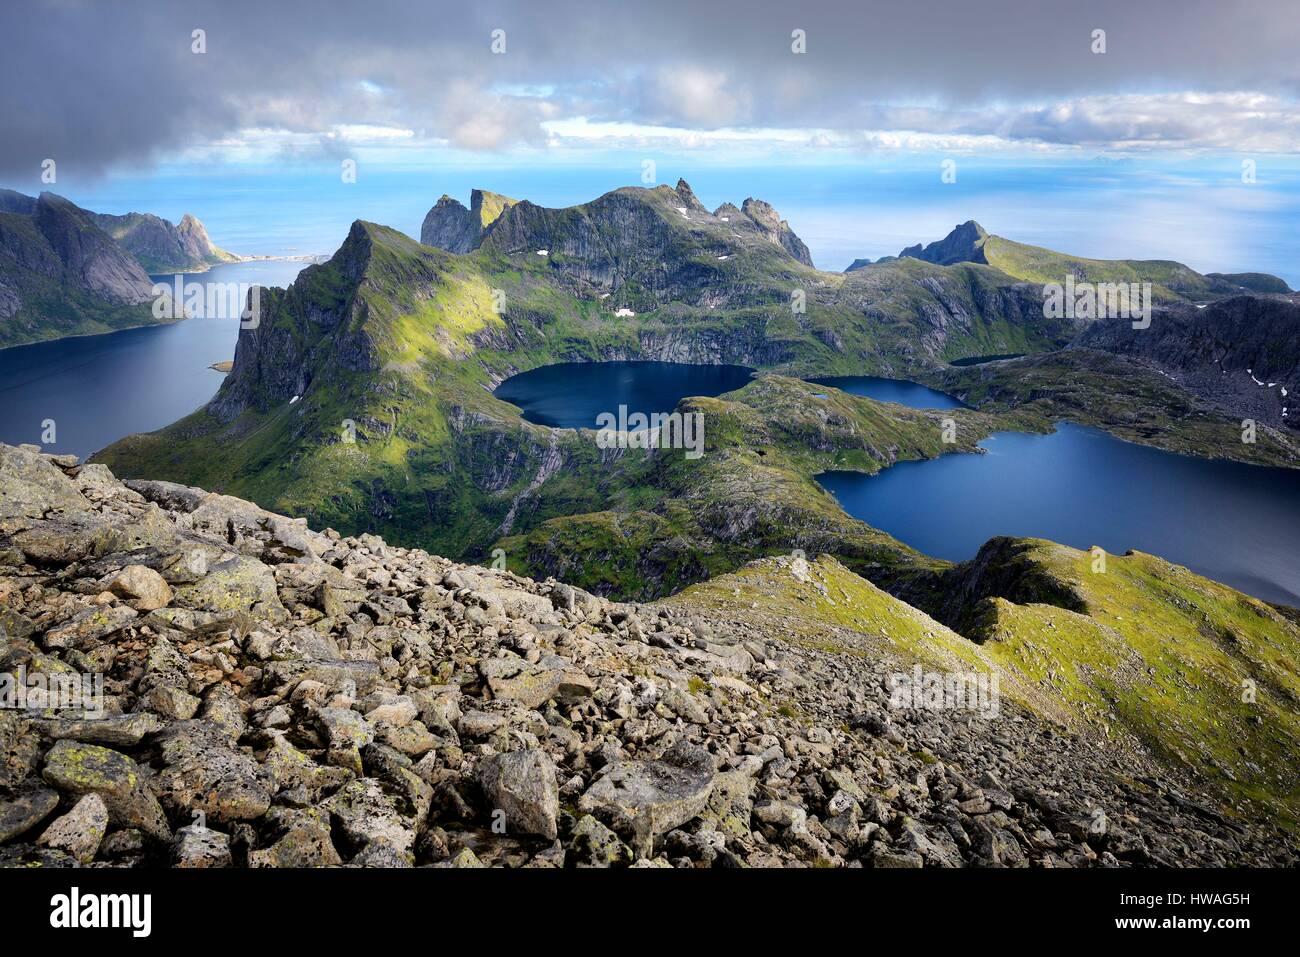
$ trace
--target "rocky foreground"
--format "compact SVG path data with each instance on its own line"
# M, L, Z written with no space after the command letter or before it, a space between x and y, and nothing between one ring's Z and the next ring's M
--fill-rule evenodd
M611 603L555 581L538 582L387 545L376 537L342 538L229 497L160 481L117 481L106 467L0 445L0 675L27 676L26 708L0 710L0 862L7 865L216 866L999 866L1294 865L1294 841L1264 821L1244 819L1141 754L1073 734L1003 699L997 713L891 708L886 678L914 665L899 653L863 650L841 626L817 641L772 617L689 594L653 606ZM49 710L32 676L103 674L103 716ZM761 573L825 592L822 565L797 558L758 562ZM916 627L938 627L916 611Z

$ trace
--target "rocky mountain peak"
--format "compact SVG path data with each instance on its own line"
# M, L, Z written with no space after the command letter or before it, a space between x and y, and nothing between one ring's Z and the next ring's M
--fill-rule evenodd
M781 246L802 263L809 266L813 265L808 248L780 216L773 206L765 201L749 197L744 200L740 211L750 219L767 238Z
M444 193L422 222L420 241L424 244L460 254L467 253L477 248L486 232L506 210L517 204L517 200L504 195L477 188L472 191L470 208Z
M686 207L690 210L701 212L707 212L707 210L697 198L689 184L683 179L679 179L674 190Z
M519 200L497 193L477 188L472 191L470 211L474 222L478 225L481 230L485 230L495 222L505 210L516 204Z
M957 226L943 239L929 244L923 247L919 244L903 249L899 254L899 258L914 258L940 265L950 265L961 262L988 263L982 246L990 234L980 225L972 219Z

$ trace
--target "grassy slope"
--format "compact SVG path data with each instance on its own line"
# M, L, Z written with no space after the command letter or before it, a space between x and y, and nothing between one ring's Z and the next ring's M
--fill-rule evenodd
M1085 612L1072 611L1055 604L1020 604L987 595L977 610L979 621L970 633L1007 672L1065 704L1081 719L1103 733L1126 730L1165 757L1200 775L1213 778L1232 794L1267 802L1293 826L1300 817L1300 781L1293 758L1300 748L1300 627L1269 605L1143 552L1105 558L1105 572L1094 572L1093 555L1049 542L1032 542L1028 560L1083 599ZM1244 700L1248 682L1253 682L1254 702Z
M882 581L933 572L945 567L850 516L814 480L818 473L836 468L873 473L897 460L928 458L954 451L970 452L993 428L993 419L967 410L925 411L879 402L782 376L760 376L745 388L721 397L684 399L678 410L705 416L705 455L693 460L676 450L653 455L627 453L600 482L607 496L599 513L558 515L497 543L524 573L556 576L599 592L642 599L662 595L697 580L731 570L755 558L799 549L830 552ZM955 426L955 443L942 442L943 421L950 416ZM545 494L537 505L548 506Z
M1064 283L1066 276L1072 274L1077 282L1110 283L1151 283L1153 296L1158 301L1210 298L1222 292L1215 281L1178 262L1161 260L1097 260L1074 256L1044 248L1020 243L992 235L983 240L983 251L989 264L1010 276L1033 283Z
M1108 556L1105 573L1093 573L1091 555L1043 541L1017 541L1040 572L1084 598L1086 611L1078 612L1043 603L1016 604L1003 598L983 598L977 645L825 556L810 563L808 582L794 577L789 560L768 559L685 590L668 603L768 623L793 640L833 652L874 656L890 654L945 670L997 673L1003 695L1108 747L1140 746L1209 783L1232 802L1253 801L1292 830L1300 817L1300 796L1294 757L1300 744L1300 676L1297 672L1300 627L1269 606L1149 555ZM1254 703L1243 701L1243 681L1254 681Z

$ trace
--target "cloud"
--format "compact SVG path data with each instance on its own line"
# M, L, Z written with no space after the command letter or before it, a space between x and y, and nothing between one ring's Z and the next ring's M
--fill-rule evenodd
M123 164L143 164L180 151L279 137L283 149L352 147L366 139L340 131L371 130L371 141L389 147L437 143L479 152L568 142L553 124L580 122L673 130L673 138L705 148L727 130L790 131L819 148L913 148L934 138L948 144L1111 149L1240 149L1300 152L1294 50L1300 46L1300 23L1290 0L1096 0L1086 5L1024 0L790 3L786 0L727 0L593 6L590 0L503 1L493 5L420 0L283 0L141 0L128 4L29 0L0 6L0 176L33 178L44 158L58 159L60 171L98 173ZM206 30L207 53L190 52L193 30ZM791 52L791 31L806 31L807 53ZM1090 52L1095 29L1106 30L1106 53ZM492 30L505 30L506 53L492 53ZM392 130L412 131L400 143Z
M746 91L733 88L725 71L684 65L659 68L650 81L646 119L695 128L711 129L745 123L751 116L751 101Z

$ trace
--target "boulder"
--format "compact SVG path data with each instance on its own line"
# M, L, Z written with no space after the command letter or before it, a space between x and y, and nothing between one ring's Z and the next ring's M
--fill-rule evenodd
M604 820L617 832L631 836L638 856L649 856L654 837L667 832L691 820L705 808L712 790L716 769L712 756L702 748L682 740L675 744L658 761L619 761L611 764L580 798L579 809Z
M139 611L152 611L165 606L171 601L173 593L171 588L163 577L157 571L144 565L134 564L125 567L109 584L108 591L128 601L131 606Z
M37 843L66 853L85 864L93 860L108 828L109 816L107 807L98 793L90 793L80 799L69 812L56 819L39 838Z
M554 765L549 756L541 749L526 749L503 754L489 755L480 765L480 782L495 824L498 812L503 814L506 833L534 834L551 840L557 838L558 788Z
M8 798L0 797L0 843L19 837L39 824L49 816L58 805L59 799L55 791L39 787L26 787Z
M171 865L180 868L222 868L232 866L232 859L229 835L195 824L178 829L171 847Z
M211 822L226 823L256 819L266 812L271 802L267 774L253 758L234 748L221 728L202 720L190 720L173 723L158 738L162 767L157 778L158 792L163 801L179 815L189 816L195 811L202 811Z
M136 828L156 839L166 841L171 838L171 831L159 801L147 784L141 768L130 757L105 747L64 740L55 744L46 757L42 776L47 783L61 791L78 798L94 793L101 797L108 810L110 822L119 826Z

